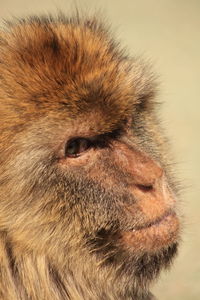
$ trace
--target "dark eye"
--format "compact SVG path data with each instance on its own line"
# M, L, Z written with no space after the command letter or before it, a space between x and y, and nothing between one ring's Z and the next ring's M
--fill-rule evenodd
M75 138L77 139L73 139L67 142L65 149L65 156L70 157L77 157L83 152L90 148L92 144L90 140L83 138Z

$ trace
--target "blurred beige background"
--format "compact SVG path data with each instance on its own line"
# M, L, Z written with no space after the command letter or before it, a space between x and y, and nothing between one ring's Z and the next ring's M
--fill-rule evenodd
M142 56L153 61L155 70L160 76L161 85L160 90L160 98L164 103L161 113L164 119L164 124L170 137L177 162L178 176L183 180L183 184L186 189L183 194L182 201L182 208L185 215L185 227L179 255L170 272L163 274L154 287L154 292L160 300L200 300L200 201L199 197L200 163L200 63L200 0L194 0L76 0L76 5L90 11L101 8L112 24L123 44L127 45L130 53ZM13 16L23 16L30 13L53 12L59 9L67 13L72 6L73 0L0 0L0 18L7 18Z

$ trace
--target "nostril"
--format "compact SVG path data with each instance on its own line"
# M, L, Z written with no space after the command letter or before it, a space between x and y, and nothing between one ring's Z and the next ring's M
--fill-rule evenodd
M138 184L135 186L139 187L137 188L144 192L148 192L153 190L153 185L149 184L149 185Z

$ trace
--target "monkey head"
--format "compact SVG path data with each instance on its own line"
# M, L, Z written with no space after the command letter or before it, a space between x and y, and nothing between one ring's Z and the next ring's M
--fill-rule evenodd
M147 295L149 283L157 276L161 268L169 265L176 252L179 238L179 220L176 206L177 190L170 164L171 160L166 139L163 134L156 112L157 106L155 98L156 87L152 73L139 59L129 57L126 53L111 37L104 25L94 19L78 18L68 19L62 16L58 18L46 17L33 17L10 24L5 31L1 33L0 46L0 113L1 117L0 130L1 137L0 144L0 229L6 236L15 266L14 270L26 289L25 278L22 276L28 257L36 259L43 257L47 263L49 272L58 278L70 295L69 287L71 282L84 294L84 287L92 285L95 296L85 296L79 299L134 299L134 295Z

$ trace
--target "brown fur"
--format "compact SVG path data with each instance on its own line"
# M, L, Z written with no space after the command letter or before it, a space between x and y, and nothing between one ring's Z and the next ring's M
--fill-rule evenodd
M158 274L162 267L167 267L176 252L178 233L178 219L171 223L172 232L153 246L147 236L139 233L133 238L131 228L138 228L149 222L149 218L156 219L172 208L172 204L168 200L176 189L168 164L169 160L167 143L161 131L156 117L154 96L155 86L152 74L140 61L128 57L112 39L103 25L95 19L75 17L70 19L62 16L57 18L47 17L33 17L10 24L0 35L0 169L0 300L80 300L153 299L149 291L149 284ZM67 139L78 137L98 137L97 142L105 144L89 150L78 158L70 159L65 157L64 150ZM170 187L164 199L161 189L157 188L154 196L152 178L162 176L163 171ZM148 250L144 247L145 242L149 245ZM110 145L106 147L107 140Z

